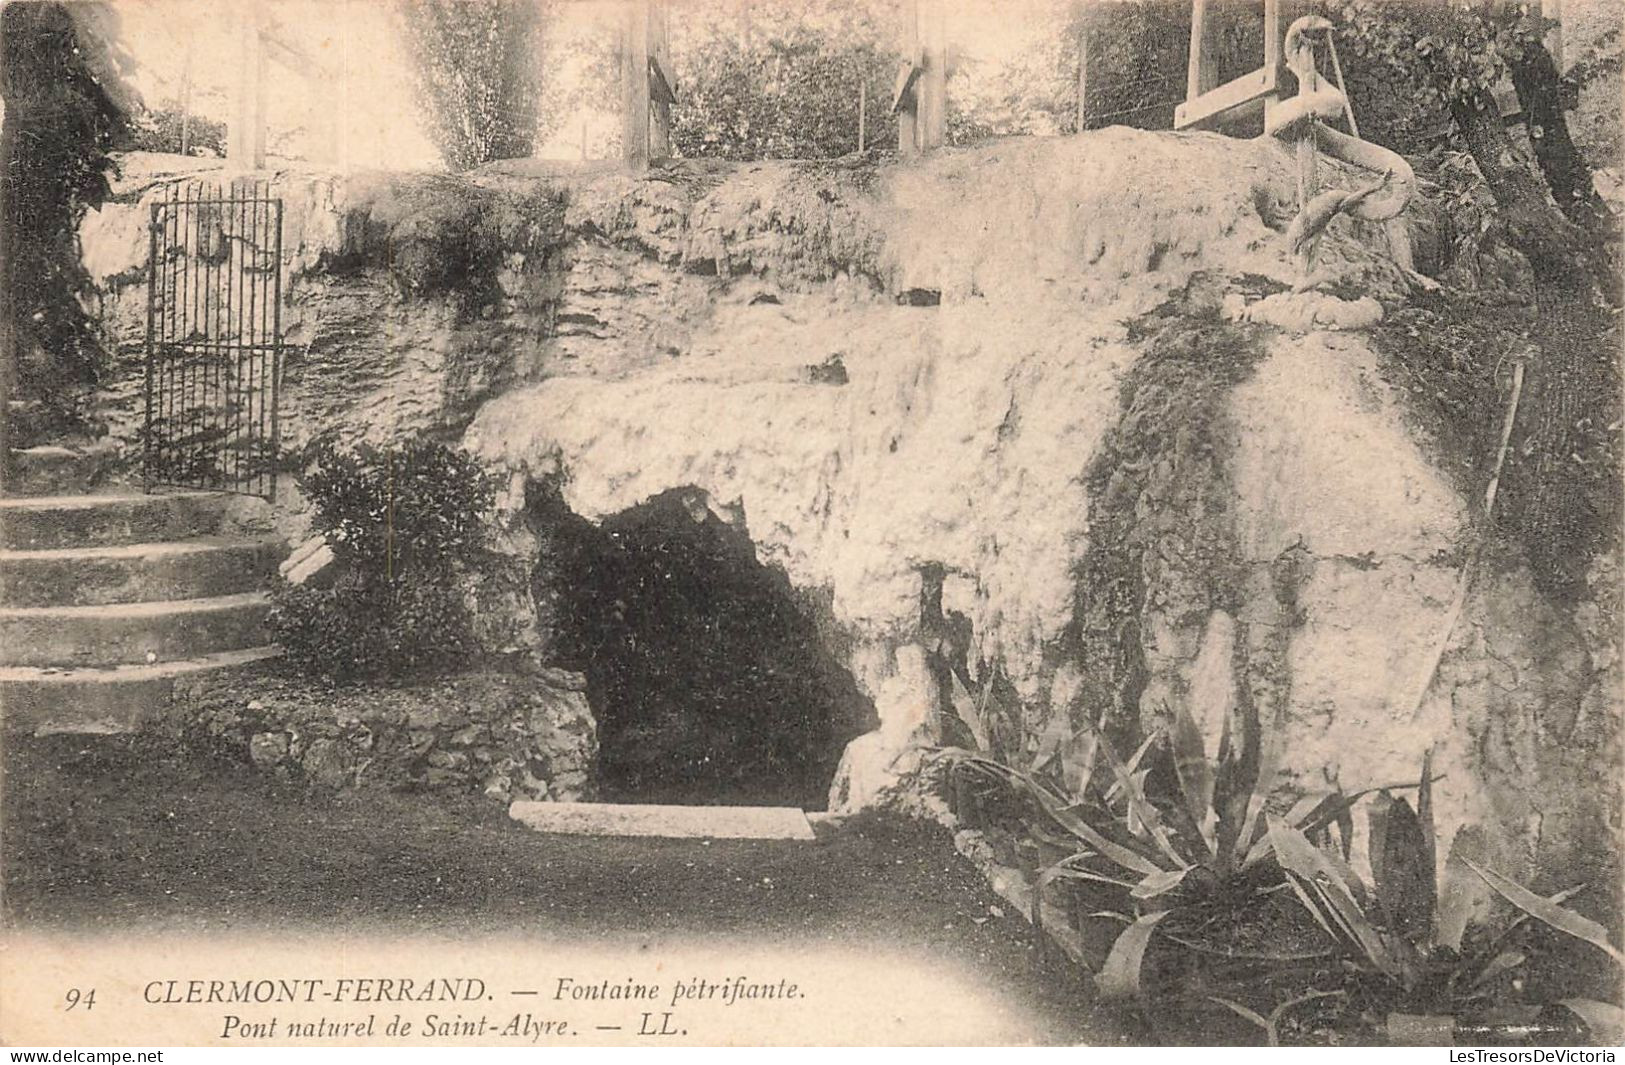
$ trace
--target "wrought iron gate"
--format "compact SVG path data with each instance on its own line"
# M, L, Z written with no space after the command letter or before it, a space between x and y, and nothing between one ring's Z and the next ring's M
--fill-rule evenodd
M265 182L235 182L227 188L195 182L171 187L168 198L151 205L146 344L144 471L146 487L169 486L223 490L272 497L277 483L278 402L281 367L281 200L270 196Z

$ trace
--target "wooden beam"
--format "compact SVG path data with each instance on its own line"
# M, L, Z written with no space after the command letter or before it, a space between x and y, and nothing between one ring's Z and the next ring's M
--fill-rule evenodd
M1087 127L1088 83L1090 35L1087 25L1080 29L1078 45L1077 104L1076 127L1078 132L1084 131Z
M676 83L672 73L669 51L669 31L670 13L669 0L651 0L649 19L648 66L650 110L649 149L651 159L664 159L670 157L671 107L676 100Z
M902 0L903 52L906 58L900 70L894 92L893 110L898 114L898 144L900 153L911 156L919 151L916 129L918 95L914 85L922 72L923 58L920 45L918 0Z
M900 69L894 92L893 110L899 114L899 150L905 154L912 154L940 146L945 142L946 82L948 60L946 42L946 18L941 0L905 0L903 54L911 58Z
M1207 10L1206 0L1192 0L1192 12L1188 55L1187 78L1187 102L1193 101L1218 85L1218 69L1212 52L1211 37L1206 16Z
M921 27L920 35L924 53L924 68L918 85L917 135L921 150L929 150L945 144L946 82L947 67L946 16L941 0L920 0Z
M1264 50L1263 67L1277 78L1282 59L1284 40L1278 0L1264 0ZM1274 108L1279 99L1278 87L1272 86L1272 90L1262 98L1265 123L1267 128Z
M235 22L238 52L231 122L228 129L227 161L235 168L259 170L265 168L266 146L266 53L261 27L260 4L233 4L229 9Z
M628 168L639 172L647 167L650 149L649 136L650 119L649 78L649 0L627 0L621 41L622 119L622 143L623 159Z
M1256 70L1224 84L1178 106L1175 111L1174 129L1200 128L1207 129L1233 118L1255 113L1259 102L1269 100L1277 93L1280 81L1280 69L1278 64Z
M905 110L912 111L914 85L920 73L919 65L904 61L899 67L894 83L891 107L892 112L899 113Z

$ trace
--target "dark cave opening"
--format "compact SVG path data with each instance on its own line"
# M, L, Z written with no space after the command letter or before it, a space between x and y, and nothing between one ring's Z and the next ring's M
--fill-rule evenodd
M806 597L796 593L783 573L759 563L747 534L709 512L701 493L692 489L670 491L594 525L569 512L556 496L541 504L549 539L537 577L538 601L564 664L584 672L599 731L599 793L606 802L794 805L823 810L830 782L846 742L875 726L875 711L847 671L833 658Z

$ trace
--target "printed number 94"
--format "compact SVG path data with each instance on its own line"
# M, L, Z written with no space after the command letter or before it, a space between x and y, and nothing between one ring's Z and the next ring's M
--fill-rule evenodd
M70 1011L81 1007L88 1011L93 1008L95 997L95 989L82 990L74 988L67 991L66 998L66 1010Z

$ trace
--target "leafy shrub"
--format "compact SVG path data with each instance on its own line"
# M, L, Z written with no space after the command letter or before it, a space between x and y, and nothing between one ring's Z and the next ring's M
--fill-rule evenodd
M178 107L168 106L144 112L134 124L132 146L133 150L181 154L183 144L183 126L187 127L186 146L190 155L223 158L226 152L226 124L195 113L186 118Z
M0 152L6 159L0 239L7 251L7 328L13 332L6 365L12 398L40 400L48 418L47 431L87 429L79 396L85 386L95 384L105 355L82 302L93 290L77 244L78 226L86 211L110 199L109 172L115 167L110 155L127 129L126 93L114 78L99 80L95 71L114 71L119 66L98 4L31 3L6 5L0 12L0 93L4 97L5 113Z
M317 511L313 525L331 547L340 577L327 589L281 583L274 591L270 624L290 660L306 669L337 679L400 676L448 667L477 652L470 616L462 597L463 577L479 564L483 551L482 514L493 502L495 483L471 458L439 444L419 441L386 450L364 446L347 453L324 444L302 486Z
M866 113L867 146L896 145L896 118L889 105L898 59L892 47L895 31L888 23L885 5L811 2L794 5L756 5L749 11L749 30L737 16L737 5L719 5L711 18L693 17L673 21L672 61L682 80L682 91L672 110L672 145L682 156L750 160L773 158L831 158L857 151L860 101Z

